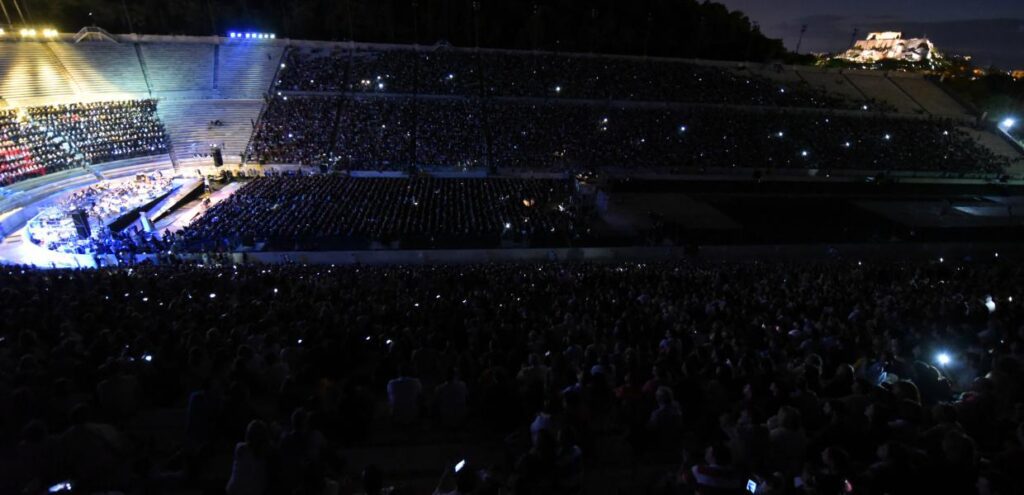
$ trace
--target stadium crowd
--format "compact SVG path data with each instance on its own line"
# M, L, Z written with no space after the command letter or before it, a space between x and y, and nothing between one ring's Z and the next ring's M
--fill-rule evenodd
M742 493L750 479L760 494L1014 494L1024 490L1019 472L1024 452L1024 337L1021 264L1003 258L990 261L741 263L505 264L450 266L180 266L89 271L40 271L10 267L1 270L0 343L1 489L34 493L67 480L79 491L225 490L230 494L309 493L380 493L381 485L398 484L392 493L402 493L403 464L367 466L360 454L381 441L393 448L463 434L462 442L503 443L501 460L483 466L473 459L435 493L566 494L626 479L628 493Z
M55 136L33 122L22 122L16 110L2 110L0 114L0 185L7 185L28 178L71 168L83 166L85 162L81 156L76 154L60 137Z
M605 57L524 52L470 51L443 47L422 49L354 50L293 49L288 52L276 86L277 90L325 92L359 92L475 96L545 97L608 100L664 101L744 105L855 109L866 103L838 98L805 84L785 84L773 81L749 68L731 68L669 60Z
M167 142L164 128L156 113L157 100L128 100L31 107L27 109L28 115L49 131L62 136L92 164L143 156L155 155L167 152Z
M253 156L269 162L329 165L348 170L403 169L413 166L473 167L483 165L529 169L577 170L598 167L688 170L723 168L856 170L876 171L903 170L962 173L1000 173L1011 161L992 152L952 122L940 119L906 119L875 115L858 116L791 111L749 110L697 106L678 108L660 106L557 103L542 104L499 100L386 97L344 99L340 118L320 118L314 109L336 107L337 99L319 97L285 98L275 98L253 142Z
M524 242L542 236L573 236L580 227L580 216L573 201L572 182L564 180L522 179L356 178L333 174L301 177L281 176L254 179L230 197L214 206L176 236L175 240L191 249L196 244L234 247L239 243L252 246L255 242L340 238L386 243L394 242L439 244L450 241L464 247L475 242L492 245L503 239Z
M167 141L163 126L156 115L156 100L133 100L128 101L81 103L32 107L25 108L22 116L18 110L7 110L0 112L0 185L5 185L31 177L91 164L166 153Z

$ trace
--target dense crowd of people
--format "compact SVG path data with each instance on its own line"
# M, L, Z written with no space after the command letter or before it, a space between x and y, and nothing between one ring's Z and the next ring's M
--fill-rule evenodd
M90 271L40 271L10 267L1 270L0 390L2 491L36 493L65 480L81 491L225 490L230 494L375 492L403 473L399 455L390 465L366 466L359 449L383 441L396 450L431 431L463 431L465 443L503 441L502 461L480 467L471 457L456 478L456 493L577 494L589 483L627 479L626 493L742 493L750 480L761 494L1012 494L1024 491L1019 471L1024 453L1024 348L1022 265L1004 258L989 261L874 262L864 261L608 264L503 264L448 266L181 266ZM650 477L627 475L638 465L663 474Z
M0 185L7 185L25 179L72 168L84 166L86 163L83 157L75 153L69 145L60 137L48 132L42 127L33 122L22 120L17 110L0 110Z
M338 48L332 50L295 48L288 52L276 86L277 90L327 92L361 92L477 96L508 96L687 102L744 105L828 108L860 108L864 103L833 96L805 84L785 84L774 81L747 68L734 68L670 60L522 52L474 51L440 48L367 50Z
M884 116L748 110L699 106L674 108L660 106L558 103L545 104L499 100L390 97L339 99L319 97L283 98L274 98L251 148L252 156L270 162L328 165L347 170L404 169L414 166L480 167L484 165L531 169L575 170L602 167L689 170L723 168L853 170L869 171L906 170L957 173L1000 173L1011 161L989 150L952 122L940 119L906 119ZM340 118L321 117L318 109L342 107Z
M230 197L214 206L175 237L178 241L190 247L197 243L233 248L240 243L250 246L256 242L269 240L354 239L372 242L426 242L432 245L448 241L464 246L475 243L494 244L503 239L525 242L540 236L574 236L582 219L574 199L572 182L565 180L523 179L358 178L332 174L301 177L281 176L254 179Z
M129 100L42 106L0 112L0 185L5 185L27 178L86 165L166 153L168 148L165 130L156 113L156 100Z

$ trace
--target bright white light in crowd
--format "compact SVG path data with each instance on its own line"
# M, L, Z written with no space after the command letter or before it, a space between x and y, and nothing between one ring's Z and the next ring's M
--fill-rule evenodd
M991 313L995 312L996 308L996 304L990 295L986 297L985 305L989 312L990 313Z
M370 336L366 336L365 339L365 341L370 341L371 339L371 337Z
M808 151L804 150L801 151L801 156L806 157L808 156Z
M936 360L941 366L945 366L951 363L951 358L948 354L943 352L944 353L940 353L936 356Z
M453 73L449 73L448 75L447 73L447 79L450 80L454 79L454 75Z
M391 345L393 341L390 339L388 339L385 341L386 345Z
M153 359L152 355L148 354L144 354L142 357L143 360L147 362L151 362Z
M844 146L848 148L851 147L851 143L847 141L847 142L844 143Z
M507 230L511 228L511 223L506 222L504 225L504 228Z
M780 88L780 93L785 93L785 88Z
M999 253L997 252L995 252L994 255L994 257L998 258L999 257Z
M269 35L270 39L274 39L276 38L276 34L272 33Z
M210 299L214 299L216 298L216 294L214 293L210 293L209 296Z
M784 136L784 133L781 131L780 130L777 134L778 137L780 138Z
M891 139L891 135L889 134L885 134L884 137L885 140L889 140Z
M1013 302L1013 297L1011 296L1008 297L1008 302Z
M948 136L949 134L948 130L944 130L943 133L944 136Z
M1000 125L1004 130L1008 130L1016 125L1016 121L1014 118L1010 118L1008 117L1003 120Z
M385 86L383 82L381 82L377 84L378 89L383 90Z
M303 343L303 339L299 338L298 340L297 338L297 344L301 344Z
M863 105L862 108L862 109L866 111L867 109L868 111L868 107L867 105Z
M286 64L282 63L280 66L281 70L282 69L286 68Z
M278 293L278 289L276 288L274 288L273 291L274 294L277 294Z
M685 125L683 125L679 127L679 131L682 132L686 132L687 128Z
M942 257L940 257L939 260L940 263L944 263L944 258Z
M557 86L554 88L556 93L560 93L561 90L561 86Z

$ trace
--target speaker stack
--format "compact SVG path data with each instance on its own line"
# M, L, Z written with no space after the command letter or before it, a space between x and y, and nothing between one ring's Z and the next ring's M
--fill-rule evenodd
M224 162L222 152L219 146L213 146L211 152L215 166L220 167L224 165Z
M88 213L83 210L73 210L71 215L78 237L83 240L91 238L91 229L88 222Z

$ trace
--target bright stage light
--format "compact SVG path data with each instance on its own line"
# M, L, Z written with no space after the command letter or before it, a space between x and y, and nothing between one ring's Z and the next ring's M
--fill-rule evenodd
M1017 124L1016 119L1008 117L1001 122L1000 127L1004 130L1008 130L1012 128Z
M940 352L936 357L936 361L942 366L948 366L951 362L951 358L946 352Z

